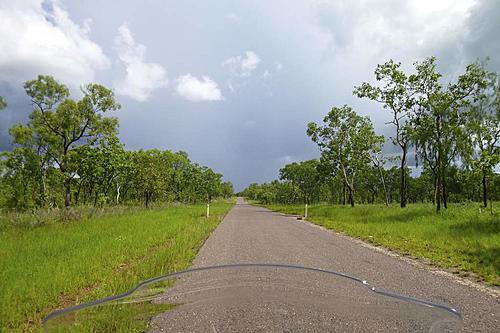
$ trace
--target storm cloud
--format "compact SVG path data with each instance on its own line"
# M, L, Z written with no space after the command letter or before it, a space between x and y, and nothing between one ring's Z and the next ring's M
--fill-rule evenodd
M14 123L26 121L31 108L22 90L22 82L41 74L50 74L68 85L76 95L81 84L97 82L114 88L123 107L116 115L120 118L120 137L128 149L155 148L187 151L194 160L220 172L240 190L251 182L267 181L276 177L278 169L285 163L319 156L317 150L304 132L309 121L320 121L333 105L349 104L361 113L370 116L378 132L390 138L393 129L386 124L390 115L375 103L355 98L352 94L353 87L364 81L374 82L374 66L391 58L403 63L409 71L413 62L434 54L446 81L453 79L471 62L489 57L488 69L500 71L500 2L495 0L331 1L326 0L278 1L146 1L84 1L0 0L0 93L9 103L9 107L0 112L0 149L10 149L8 129ZM386 154L397 152L392 145L386 144Z

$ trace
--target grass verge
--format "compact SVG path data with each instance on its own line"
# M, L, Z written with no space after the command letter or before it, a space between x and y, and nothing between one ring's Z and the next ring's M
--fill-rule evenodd
M128 290L142 280L174 271L182 270L188 267L202 244L234 204L227 202L220 202L211 204L211 215L209 219L204 217L205 205L177 206L155 210L144 210L116 216L108 216L86 219L69 223L56 223L34 228L3 227L0 231L0 331L40 331L43 317L51 311L93 299L120 293Z
M390 207L371 205L359 205L353 208L346 206L319 205L310 207L308 221L387 248L419 259L425 259L435 265L449 269L458 274L465 276L470 276L494 286L500 286L500 213L481 210L478 204L454 204L437 215L433 206L429 204L412 204L403 209L394 206ZM270 209L289 214L303 215L304 211L303 205L267 205Z

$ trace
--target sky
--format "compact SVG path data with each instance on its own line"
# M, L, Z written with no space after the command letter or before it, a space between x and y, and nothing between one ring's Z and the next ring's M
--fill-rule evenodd
M333 106L350 105L359 113L370 117L377 132L390 138L394 129L386 124L391 115L375 102L358 99L352 95L353 87L364 82L374 83L374 70L377 64L393 59L410 72L413 62L435 55L444 80L453 80L472 62L490 57L488 69L500 72L500 1L496 0L273 0L234 1L230 0L197 1L149 0L138 1L0 0L0 93L10 105L0 112L0 150L11 149L8 130L13 124L27 122L32 108L22 88L23 81L33 79L39 74L50 74L70 88L75 98L79 96L79 87L87 83L99 83L113 89L122 108L113 115L120 119L120 138L127 149L153 148L186 151L192 160L212 168L234 184L238 192L250 183L269 181L277 177L279 168L287 163L319 157L318 149L306 135L306 124L312 121L319 122ZM386 154L396 153L397 149L389 143L384 148Z

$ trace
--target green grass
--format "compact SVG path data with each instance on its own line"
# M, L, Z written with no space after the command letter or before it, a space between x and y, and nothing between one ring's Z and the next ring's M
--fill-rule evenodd
M202 244L232 206L232 201L211 204L211 216L208 220L203 216L205 212L205 205L175 206L163 209L145 210L116 215L96 217L68 223L57 223L31 228L23 228L12 226L5 226L0 229L0 331L39 331L43 317L53 310L126 291L142 280L175 271L183 270L188 267Z
M376 245L380 245L405 255L409 255L421 259L426 259L435 265L451 269L455 272L462 275L469 275L493 285L500 286L500 217L498 211L491 213L489 207L486 212L477 204L454 204L440 214L436 214L435 209L431 204L411 204L404 209L395 206L389 207L374 205L359 205L355 207L321 205L310 207L308 220L314 223L372 243ZM300 205L270 205L269 208L281 212L300 215L304 213L304 207Z

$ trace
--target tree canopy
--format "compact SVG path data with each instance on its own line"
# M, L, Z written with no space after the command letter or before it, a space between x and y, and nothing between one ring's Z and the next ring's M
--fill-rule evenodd
M110 112L121 109L112 90L98 84L88 84L81 88L81 99L72 99L68 88L50 76L40 75L36 79L25 82L24 87L34 107L26 124L14 125L10 130L13 146L12 151L4 152L0 161L0 206L21 209L78 205L91 205L98 206L134 202L141 203L147 207L153 202L189 202L208 201L220 196L230 197L233 193L232 183L223 183L221 175L208 168L191 162L185 152L162 151L158 149L127 151L118 138L118 118L108 116Z
M437 68L436 57L429 57L420 62L415 62L413 73L405 73L400 63L390 60L377 66L375 70L375 83L365 82L354 88L354 95L375 101L392 114L389 123L395 129L390 141L400 149L398 168L395 164L394 157L382 154L384 138L376 134L369 118L358 115L350 106L333 107L323 120L323 124L309 123L306 132L318 146L320 154L319 160L296 162L283 166L280 170L280 180L262 184L251 184L242 194L264 202L295 203L328 202L354 205L355 200L367 203L381 202L388 204L398 197L399 205L404 208L407 202L433 202L438 212L450 201L481 200L485 208L488 201L499 200L500 175L494 171L500 162L500 77L498 73L488 72L484 63L472 63L454 80L445 83ZM414 150L416 165L408 166L408 154Z

